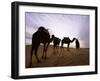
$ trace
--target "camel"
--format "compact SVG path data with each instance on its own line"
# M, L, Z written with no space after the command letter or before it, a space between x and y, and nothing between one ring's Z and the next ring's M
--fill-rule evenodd
M73 40L69 40L71 39L68 37L64 37L61 42L61 47L63 47L63 44L67 44L67 50L69 51L70 42L71 44L75 39L74 37Z
M30 63L30 67L32 64L32 60L33 50L37 60L37 62L41 62L40 61L37 55L38 48L41 42L43 45L44 45L42 58L45 58L46 60L46 54L48 47L50 43L53 39L53 35L51 39L50 36L50 35L47 29L44 29L46 28L42 26L40 27L39 27L37 31L32 35L32 41L31 54Z
M61 39L57 37L54 36L53 41L53 45L54 49L58 47L60 43Z

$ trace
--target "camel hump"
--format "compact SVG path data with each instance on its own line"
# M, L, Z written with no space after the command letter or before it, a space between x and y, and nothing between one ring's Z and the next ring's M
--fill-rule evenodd
M62 42L69 43L71 41L69 37L64 37L62 41Z
M69 37L64 37L64 39L69 39Z
M55 37L55 40L61 41L61 39L57 37Z
M41 26L38 28L38 31L41 31L49 34L49 32L45 27Z
M64 37L64 39L62 40L69 41L70 41L70 38L68 37Z
M41 26L38 28L38 31L42 31L46 30L45 27Z

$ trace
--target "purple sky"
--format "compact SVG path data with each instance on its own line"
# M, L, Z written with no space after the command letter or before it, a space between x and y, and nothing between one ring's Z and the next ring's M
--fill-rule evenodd
M26 12L25 15L26 32L26 37L25 35L26 40L26 44L28 45L32 43L31 42L32 34L37 31L37 30L39 26L43 26L48 29L51 35L53 34L57 37L61 38L62 39L64 37L70 37L70 39L73 39L73 37L78 38L80 42L80 46L83 48L89 48L89 24L90 20L89 15L82 15L66 14L54 14L42 13L38 13ZM73 42L71 45L71 47L75 47L75 43Z

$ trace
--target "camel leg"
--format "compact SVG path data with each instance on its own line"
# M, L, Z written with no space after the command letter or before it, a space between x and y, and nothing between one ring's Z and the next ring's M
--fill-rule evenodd
M46 45L44 44L43 54L42 55L42 60L44 58L45 48Z
M45 53L45 60L47 57L46 54L47 56L47 51L49 44L49 42L46 46Z
M67 50L69 51L70 42L69 44L68 42Z
M57 45L57 51L59 54L59 45Z
M33 47L32 45L30 57L30 62L29 67L33 66L32 65L32 59L33 51Z
M62 42L61 45L62 51L64 51L64 46L63 48L64 42Z
M38 45L35 49L35 55L38 63L39 61L40 63L40 61L37 55L38 47Z
M54 43L53 50L53 54L55 54L55 45Z

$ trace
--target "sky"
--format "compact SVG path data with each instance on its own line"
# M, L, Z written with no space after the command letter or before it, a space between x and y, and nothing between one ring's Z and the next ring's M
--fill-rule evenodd
M25 24L26 28L25 26L26 29L25 34L26 32L25 37L25 41L26 45L31 45L32 34L37 31L37 30L40 26L44 26L50 33L50 35L54 34L55 36L61 38L59 39L63 39L63 37L68 37L72 40L75 36L76 39L77 37L80 43L80 47L83 48L89 48L89 25L90 19L89 15L84 15L80 14L82 15L76 14L60 14L56 13L58 14L48 13L39 13L29 12L25 12ZM75 47L75 42L74 42L72 43L71 43L70 47ZM63 46L67 46L66 44Z

